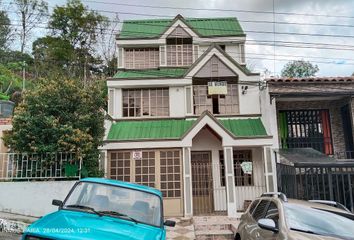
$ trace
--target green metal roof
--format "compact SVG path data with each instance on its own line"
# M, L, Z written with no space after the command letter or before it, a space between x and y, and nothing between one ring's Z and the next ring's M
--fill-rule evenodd
M231 17L229 18L186 18L188 19L181 18L185 23L201 37L228 36L239 36L244 35L242 28L237 18ZM152 38L158 38L171 26L175 19L148 19L144 20L134 20L124 21L121 31L117 39Z
M132 79L145 78L143 79L150 78L179 78L183 76L184 74L188 69L184 68L159 68L161 69L156 69L136 70L130 70L118 71L113 77L113 78L124 79Z
M179 119L168 119L164 120L132 120L122 121L112 124L108 136L107 140L115 141L134 140L180 139L192 126L197 120ZM219 120L220 123L236 137L254 137L267 136L267 133L260 118L254 119L227 119Z
M267 136L267 133L261 119L257 118L255 119L225 119L219 120L224 127L228 130L235 136L249 137L256 136Z
M121 121L112 125L108 135L108 140L126 140L159 139L177 139L181 138L184 133L192 126L195 120L188 120L180 119L178 120L153 120L131 121Z

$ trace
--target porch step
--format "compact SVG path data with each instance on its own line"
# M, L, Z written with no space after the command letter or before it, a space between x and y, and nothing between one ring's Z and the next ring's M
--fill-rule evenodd
M239 222L239 220L235 218L230 218L226 216L198 216L193 218L193 220L196 238L198 240L215 240L234 239L237 229Z
M196 239L197 240L233 240L234 238L234 233L230 230L198 230L200 231L195 231Z

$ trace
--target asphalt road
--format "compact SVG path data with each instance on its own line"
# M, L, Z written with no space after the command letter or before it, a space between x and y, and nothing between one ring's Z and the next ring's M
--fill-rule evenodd
M0 240L18 240L22 237L19 234L9 233L4 232L0 232Z

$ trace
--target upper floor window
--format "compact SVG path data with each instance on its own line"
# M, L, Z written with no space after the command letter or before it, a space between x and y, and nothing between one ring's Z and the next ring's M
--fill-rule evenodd
M124 55L125 63L125 68L130 69L138 69L153 68L157 68L159 65L159 48L130 48L126 49L125 50L125 57Z
M156 116L169 116L169 88L153 88L151 89L123 89L123 117L133 117Z
M166 39L167 59L167 65L170 66L188 66L192 64L193 62L193 51L192 38L168 38Z
M208 95L208 85L193 85L194 112L194 113L198 115L202 113L207 110L214 114L235 114L239 113L238 94L238 84L227 84L227 95Z

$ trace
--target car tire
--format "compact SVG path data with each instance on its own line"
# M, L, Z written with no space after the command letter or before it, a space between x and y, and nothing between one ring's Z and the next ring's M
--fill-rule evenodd
M235 236L234 240L241 240L241 236L237 233Z

